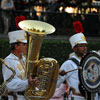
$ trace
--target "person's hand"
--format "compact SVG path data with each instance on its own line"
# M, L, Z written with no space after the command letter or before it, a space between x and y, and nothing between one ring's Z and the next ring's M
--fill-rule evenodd
M37 87L39 83L39 81L37 77L32 78L32 76L30 74L28 81L29 85L31 85L33 87Z
M58 73L62 76L64 76L66 74L65 70L62 70Z

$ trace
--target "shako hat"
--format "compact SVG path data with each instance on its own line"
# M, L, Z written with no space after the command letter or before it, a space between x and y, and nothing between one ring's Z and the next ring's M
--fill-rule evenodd
M18 31L13 31L8 33L9 41L9 43L13 43L20 42L27 43L27 40L25 36L26 36L26 34L24 30L16 30Z
M9 41L9 43L13 43L20 42L27 43L26 34L24 30L15 30L17 31L12 31L8 33ZM15 19L17 28L19 28L18 23L21 21L25 20L25 17L23 16L17 16Z
M85 43L87 44L86 38L85 37L83 33L82 34L83 30L82 23L79 21L75 21L73 24L75 32L77 33L73 35L72 35L69 40L72 47L72 48L78 44Z

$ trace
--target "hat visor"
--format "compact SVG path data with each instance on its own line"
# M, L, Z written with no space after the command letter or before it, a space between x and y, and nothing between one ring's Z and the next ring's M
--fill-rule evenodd
M19 40L19 42L26 43L27 43L27 40Z
M77 44L82 44L86 43L87 45L87 41L81 41L72 46L73 49Z
M80 44L86 43L87 45L87 41L81 41L79 42L75 45Z

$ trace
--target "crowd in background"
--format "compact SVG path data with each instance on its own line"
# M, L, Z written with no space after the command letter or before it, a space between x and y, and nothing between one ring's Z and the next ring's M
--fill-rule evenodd
M94 36L100 35L100 27L99 29L100 23L100 19L99 14L98 16L94 10L93 15L77 14L70 14L62 10L61 14L59 9L61 5L62 6L65 7L64 3L58 3L57 0L52 0L52 2L45 2L44 4L40 2L38 1L40 0L30 0L30 2L26 2L23 0L1 0L0 19L1 19L0 26L0 33L5 34L6 34L10 31L16 30L15 20L14 20L16 16L24 15L27 19L39 20L47 22L55 26L57 30L55 33L55 35L71 35L72 32L73 34L72 27L72 23L77 20L80 20L82 23L84 27L84 31L85 35L89 35ZM34 10L34 6L38 6L38 5L44 9L44 11L42 11L40 15L37 15L37 12L35 8ZM2 6L2 2L6 2L5 1L7 2ZM7 3L10 2L12 3Z

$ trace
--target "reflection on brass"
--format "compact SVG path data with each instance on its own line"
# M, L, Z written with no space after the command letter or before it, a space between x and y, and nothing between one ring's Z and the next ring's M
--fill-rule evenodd
M24 27L25 30L29 32L36 33L37 33L41 34L39 33L44 34L47 32L44 30L40 31L39 29L31 28L31 29Z
M25 31L24 36L26 40L27 38L27 33Z
M35 100L33 99L38 100L48 100L53 94L56 87L56 83L57 79L59 66L56 60L52 58L43 58L39 60L39 63L34 67L38 67L37 68L36 72L35 72L38 78L39 82L38 86L35 88L33 88L31 87L26 90L25 95L29 100Z
M27 61L25 70L25 74L27 78L29 77L30 73L31 73L33 77L38 77L39 83L37 87L33 87L29 85L26 91L25 92L25 97L29 100L48 100L53 96L56 86L57 76L58 78L59 65L57 61L55 59L51 58L43 58L39 60L38 57L39 59L39 52L42 44L43 38L45 34L49 34L44 30L40 31L40 29L30 28L32 29L28 28L25 28L28 26L24 27L24 29L27 33L27 41L28 39L27 47L28 47L27 51L27 55L26 59ZM51 28L50 30L48 28L48 32L52 32ZM51 25L49 26L51 27Z

